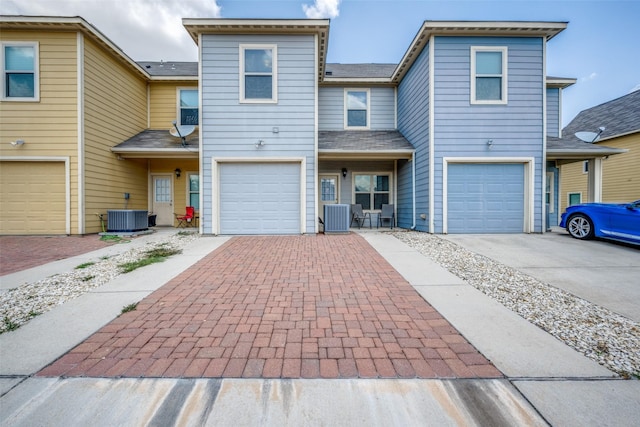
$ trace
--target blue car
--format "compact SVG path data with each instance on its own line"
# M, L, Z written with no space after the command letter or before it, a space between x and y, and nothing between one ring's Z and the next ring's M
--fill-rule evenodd
M568 207L561 217L560 227L565 228L572 237L579 239L603 238L616 240L640 245L640 200L625 204L589 203L575 205Z

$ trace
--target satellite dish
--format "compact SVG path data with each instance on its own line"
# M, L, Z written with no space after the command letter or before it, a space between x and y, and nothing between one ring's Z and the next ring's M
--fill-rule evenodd
M169 131L172 136L176 137L181 138L182 147L186 147L186 137L195 131L195 125L177 125L177 121L172 121L173 127Z
M600 139L600 133L602 132L595 133L597 132L582 131L574 133L576 137L584 142L590 143L594 143Z
M177 137L184 138L194 132L195 128L195 126L191 125L174 125L169 131L172 136Z

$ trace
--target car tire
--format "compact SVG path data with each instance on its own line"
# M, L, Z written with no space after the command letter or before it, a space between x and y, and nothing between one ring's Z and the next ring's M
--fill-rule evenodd
M594 234L594 230L593 221L587 216L583 214L575 214L569 218L568 223L567 221L566 229L571 236L577 239L586 240L593 238Z

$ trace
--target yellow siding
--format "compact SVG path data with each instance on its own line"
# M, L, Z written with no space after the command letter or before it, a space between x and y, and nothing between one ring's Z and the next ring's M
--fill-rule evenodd
M618 148L629 149L627 153L611 156L607 160L603 161L603 202L627 202L640 199L640 133L629 135L612 140L604 141L602 145Z
M78 126L77 95L77 38L75 32L56 32L3 30L0 36L1 41L16 41L39 42L39 76L40 98L39 102L0 101L0 156L46 156L69 157L71 176L77 175L78 166L77 157ZM77 181L72 179L71 190L72 234L78 231L74 227L77 222ZM22 138L26 143L20 147L14 147L6 142Z
M640 199L640 150L640 132L635 134L604 141L600 145L617 148L628 149L627 153L620 154L611 156L603 161L602 186L602 202L626 202ZM561 182L561 211L567 207L569 193L582 192L582 202L588 201L587 187L588 183L587 174L583 173L583 162L577 162L561 166L560 172Z
M174 213L180 214L184 213L188 202L188 198L187 194L188 190L188 173L198 173L199 168L197 159L150 159L150 173L170 173L173 177L173 187ZM181 169L182 173L180 178L176 178L174 171L177 168ZM173 224L178 225L177 222Z
M178 88L190 88L197 89L197 85L192 82L154 82L150 84L150 129L169 129L173 121L178 119L178 115L177 92Z
M148 206L148 178L146 161L120 160L109 150L114 146L144 130L147 123L147 81L124 66L90 40L85 39L84 66L85 73L84 88L85 148L85 232L89 233L101 231L99 220L96 213L106 213L107 209L139 209L146 210ZM130 193L130 199L125 203L123 193Z
M564 211L568 205L569 195L571 193L582 193L582 202L586 202L588 199L587 187L588 189L588 175L583 172L583 162L581 161L560 166L560 212Z

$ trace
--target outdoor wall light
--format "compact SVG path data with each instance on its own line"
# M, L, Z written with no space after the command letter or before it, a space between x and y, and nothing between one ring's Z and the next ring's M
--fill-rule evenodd
M255 145L255 146L257 149L262 148L265 144L264 140L259 140Z
M22 139L18 139L14 141L12 141L9 143L13 146L21 146L26 142Z
M174 172L176 176L176 178L180 178L181 174L181 172L182 172L180 168L176 168L174 171Z
M346 168L342 168L342 174L343 178L346 178L347 174L347 170Z
M492 139L488 139L486 143L489 149L491 149L493 144L493 140Z

